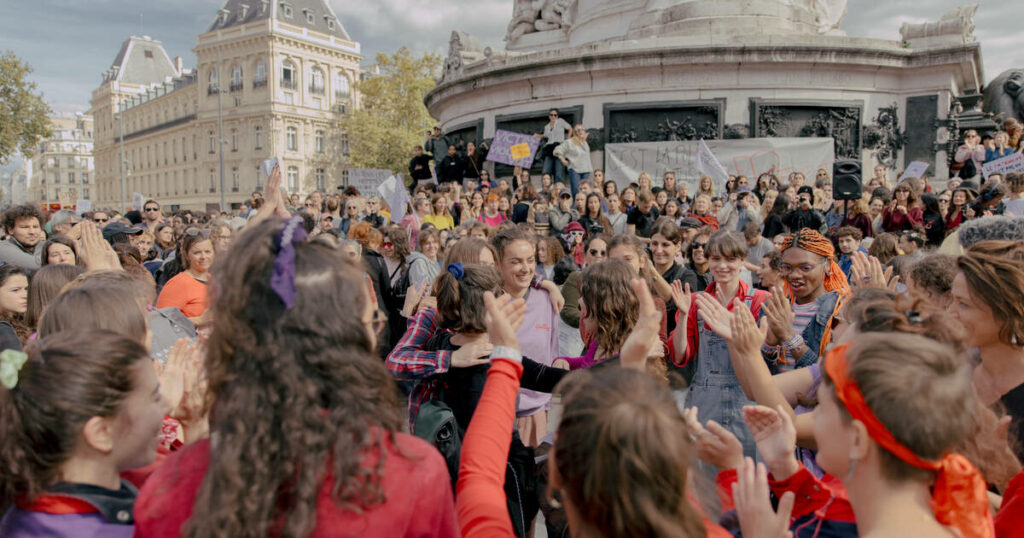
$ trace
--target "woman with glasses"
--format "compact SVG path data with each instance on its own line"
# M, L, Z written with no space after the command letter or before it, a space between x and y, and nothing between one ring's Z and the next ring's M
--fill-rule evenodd
M896 187L893 193L893 198L888 207L883 210L882 219L882 227L884 232L897 232L905 230L919 229L922 225L922 210L917 205L917 197L908 184L904 182Z
M687 247L686 256L688 260L685 266L697 276L697 284L694 290L703 290L711 283L712 279L710 271L710 265L706 253L706 248L711 234L703 230L691 241Z
M167 281L157 299L157 308L176 307L196 324L207 309L207 295L210 278L209 272L215 257L214 245L208 229L189 228L181 238L179 254L176 258L180 263L182 271Z
M551 109L548 114L548 123L544 125L543 134L534 135L535 139L543 137L545 141L540 154L544 157L543 168L543 174L552 174L557 182L564 184L566 169L560 159L554 156L553 152L562 142L566 140L566 136L573 131L573 127L565 120L559 117L558 109Z

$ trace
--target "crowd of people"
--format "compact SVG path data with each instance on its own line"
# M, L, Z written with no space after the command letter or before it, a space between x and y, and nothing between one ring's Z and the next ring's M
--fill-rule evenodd
M459 148L436 133L411 161L410 202L402 209L352 187L302 196L282 192L279 168L243 208L233 213L167 212L156 199L131 212L61 210L45 216L31 204L6 209L0 251L0 536L534 536L541 524L548 536L1018 536L1024 513L1024 176L953 179L941 186L934 178L894 180L885 167L876 167L857 200L833 200L829 171L732 177L723 185L701 176L694 189L669 171L656 186L649 173L621 186L577 158L586 148L586 133L552 114L542 136L551 156L538 176L524 170L493 181L480 144Z

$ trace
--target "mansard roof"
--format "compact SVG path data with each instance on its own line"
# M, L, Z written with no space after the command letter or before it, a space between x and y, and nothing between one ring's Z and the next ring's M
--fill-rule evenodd
M166 52L161 42L152 39L148 36L131 36L124 42L111 67L103 73L104 82L115 80L122 83L145 85L156 83L163 83L168 77L173 78L180 75L175 65Z
M347 40L351 39L327 1L323 0L227 0L210 27L208 32L261 20L274 19Z

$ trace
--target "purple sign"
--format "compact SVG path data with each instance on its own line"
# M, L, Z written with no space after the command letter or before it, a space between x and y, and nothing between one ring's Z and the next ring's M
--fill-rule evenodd
M487 155L487 160L527 169L531 166L539 148L540 140L530 135L501 130L497 130L494 137Z

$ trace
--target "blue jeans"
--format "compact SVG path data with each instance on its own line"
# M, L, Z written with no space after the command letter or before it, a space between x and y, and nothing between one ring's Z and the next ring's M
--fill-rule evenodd
M581 181L585 181L589 179L591 174L590 172L580 173L575 171L570 168L569 173L570 185L573 197L575 197L579 189L579 185Z
M548 156L544 158L542 173L552 175L553 181L565 184L566 168L560 160L553 156Z

